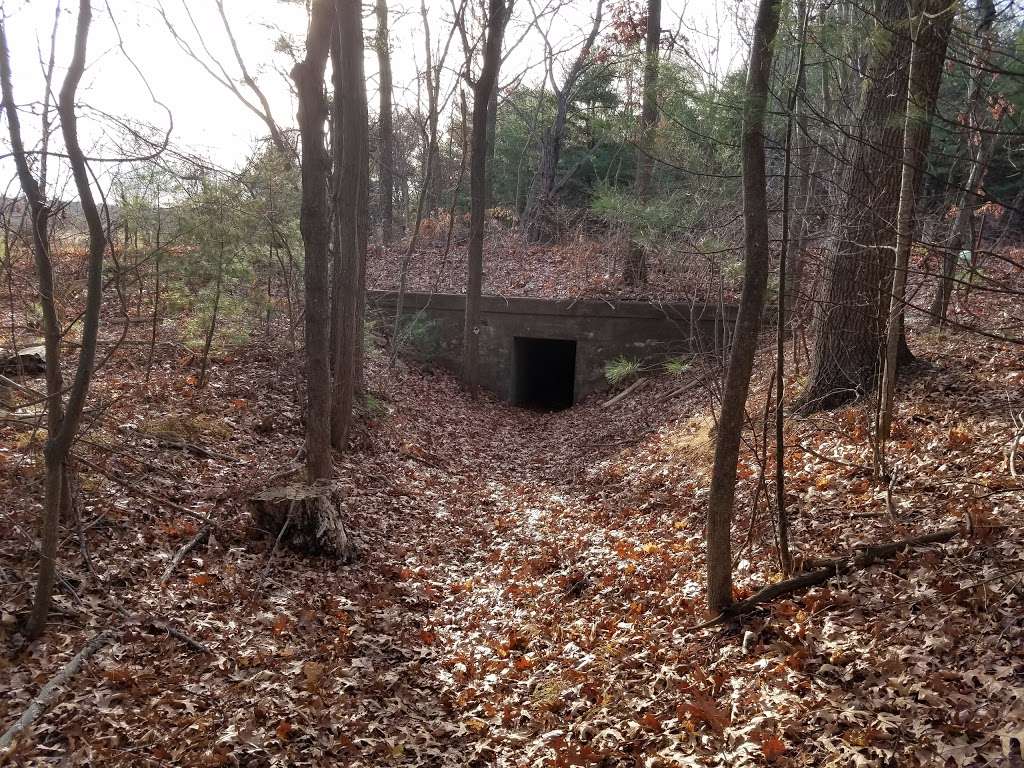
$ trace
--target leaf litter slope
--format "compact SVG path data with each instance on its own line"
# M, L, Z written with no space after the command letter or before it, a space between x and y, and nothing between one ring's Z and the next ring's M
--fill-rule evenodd
M861 542L892 540L970 519L975 535L917 552L768 607L736 627L691 634L685 629L701 621L702 513L708 482L711 393L698 389L666 401L680 379L666 377L606 410L596 400L559 415L522 412L488 400L469 402L447 375L370 365L371 389L379 399L338 470L362 557L350 567L279 552L267 570L270 538L251 528L243 498L286 469L301 445L300 417L279 359L256 348L217 363L208 390L195 392L182 360L166 359L152 388L141 393L130 363L108 369L96 389L105 414L82 452L102 473L83 466L87 538L98 578L89 578L73 536L62 550L65 585L48 639L33 649L4 657L9 684L0 687L0 722L11 723L40 686L100 627L125 621L112 605L121 601L129 617L115 644L98 655L9 760L16 764L155 765L662 766L709 765L999 765L1021 748L1022 621L1021 496L1001 454L1013 432L1007 397L1020 409L1024 365L1013 347L917 339L939 370L906 383L899 406L894 457L900 472L889 516L885 491L871 483L865 433L869 407L859 406L789 425L789 500L797 542L809 558L841 554ZM10 500L3 552L5 616L27 604L31 523L38 473L23 433L4 428L5 498ZM736 529L738 595L776 578L770 517L758 488L757 451L743 454ZM186 558L163 590L156 582L171 557L198 529L180 507L211 515L219 524L210 542ZM206 657L155 631L145 619L154 616L170 621L214 651ZM766 382L761 379L749 406L758 435ZM168 431L209 449L206 455L173 447ZM5 617L4 631L13 650L17 639Z

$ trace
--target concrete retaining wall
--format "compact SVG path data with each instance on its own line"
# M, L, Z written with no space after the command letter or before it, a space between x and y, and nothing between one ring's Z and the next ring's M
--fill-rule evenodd
M663 304L595 299L561 300L483 296L480 335L480 384L507 401L514 397L514 341L515 337L576 340L574 400L607 387L604 371L605 363L620 356L651 362L688 352L706 352L716 349L714 339L723 337L723 319L730 329L735 321L736 307L726 306L723 312L711 305ZM407 330L407 353L434 360L456 372L460 371L464 313L464 295L410 293L405 296L403 308L404 326ZM368 310L382 320L390 333L397 297L393 292L369 291Z

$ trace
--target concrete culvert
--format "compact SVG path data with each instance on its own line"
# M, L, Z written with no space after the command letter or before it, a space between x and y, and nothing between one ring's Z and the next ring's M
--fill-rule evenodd
M513 352L514 385L513 402L519 406L544 410L561 410L571 406L575 401L576 341L562 339L515 337Z

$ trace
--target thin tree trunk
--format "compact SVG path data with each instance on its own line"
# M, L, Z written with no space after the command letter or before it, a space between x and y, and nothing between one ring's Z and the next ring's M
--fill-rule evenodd
M425 52L425 80L428 96L427 131L427 151L420 191L418 197L412 233L400 266L399 288L397 297L389 364L394 365L398 357L401 329L401 321L403 316L409 266L417 245L421 225L423 220L427 198L434 183L437 162L438 94L440 83L441 66L448 50L446 45L441 61L435 69L434 65L428 12L425 3L421 2L421 18L424 26Z
M40 567L32 609L25 630L29 638L39 637L49 614L55 577L61 511L72 501L63 492L72 485L66 475L69 452L77 434L94 367L102 296L103 257L107 243L105 231L92 193L89 174L78 137L75 98L85 67L88 36L91 20L91 6L88 0L80 0L73 54L58 99L58 111L68 160L89 232L89 251L85 309L83 314L80 352L66 407L62 403L63 384L60 369L60 346L61 332L54 299L54 278L48 240L49 209L39 184L32 175L24 148L13 91L9 52L4 25L0 19L0 75L14 158L21 184L32 211L33 241L44 319L44 332L47 357L48 439L44 449L46 472Z
M151 327L150 344L147 357L145 380L147 384L150 380L159 330L160 320L161 282L161 246L162 224L161 195L158 187L156 203L156 225L153 257L154 255L154 275L155 281L153 311Z
M498 100L498 84L496 79L488 100L487 113L486 152L485 183L485 203L484 207L485 213L494 207L493 171L496 148L496 135Z
M340 160L338 168L339 185L336 215L340 268L335 273L338 329L334 360L334 393L332 417L332 443L337 450L345 450L351 424L354 395L360 387L363 329L362 301L368 218L368 138L361 10L358 0L338 0L337 41L334 54L335 98L340 105Z
M934 97L931 92L935 69L941 70L953 14L946 0L924 0L917 9L919 18L910 22L918 27L913 37L906 99L902 165L895 252L895 268L889 304L877 433L879 474L883 477L889 475L885 460L885 450L891 430L899 347L906 301L907 272L913 239L916 198L927 157Z
M635 193L642 202L649 196L653 170L653 155L655 132L658 119L657 89L661 28L661 0L648 0L646 42L639 144L637 150L637 173L635 181ZM646 282L647 270L645 247L632 237L625 260L623 276L626 285L642 285Z
M766 187L764 122L767 103L775 37L778 29L781 0L760 0L753 33L745 93L742 140L745 276L725 381L718 427L706 529L707 545L707 608L716 615L732 603L731 528L739 451L750 378L757 346L769 270L769 241Z
M779 560L783 573L788 576L793 572L793 559L791 554L789 536L789 519L785 502L785 475L784 416L783 403L785 387L785 341L788 315L787 298L788 259L790 246L790 193L794 119L804 75L804 62L807 15L806 3L802 0L798 5L799 45L797 64L797 82L790 95L788 104L784 152L782 232L778 272L779 277L776 326L775 415L775 451L776 531L778 539Z
M797 77L791 121L795 121L795 135L792 142L791 158L795 163L800 177L797 194L793 206L791 228L787 237L787 251L788 261L785 285L780 284L779 293L782 298L782 321L779 328L784 333L790 332L796 303L802 287L803 265L803 252L805 247L807 203L810 197L811 169L811 155L808 142L808 122L806 112L806 73L805 56L807 27L809 16L806 0L798 0L797 5L798 22L800 26Z
M552 124L545 129L542 137L540 167L523 214L523 226L528 240L532 242L552 240L559 234L546 225L544 219L545 211L555 202L557 171L565 138L568 110L577 85L586 68L602 23L603 0L598 0L591 30L580 52L566 76L561 88L555 87L553 72L549 69L549 76L555 89L556 111Z
M507 11L506 0L490 0L482 69L473 87L474 94L470 170L470 230L468 247L467 286L463 344L463 374L465 384L471 397L476 397L479 377L479 318L482 286L485 209L488 203L487 184L487 161L488 147L487 136L489 105L496 86L501 59L501 51Z
M327 104L324 95L324 73L329 52L334 18L334 0L313 0L307 36L305 57L292 71L299 105L298 118L301 141L302 202L300 212L300 226L305 252L305 329L307 396L306 413L306 469L310 482L330 477L332 470L331 451L331 400L329 279L330 211L328 200L328 181L330 173L330 159L324 144L324 125L327 114Z
M197 389L203 389L205 385L210 351L215 334L222 288L224 265L224 245L221 241L219 248L217 274L215 285L215 292L210 323L206 333L201 361L200 373L197 382Z
M392 81L389 34L388 9L386 0L376 0L377 34L375 44L380 75L379 94L380 145L379 150L379 198L382 242L386 245L391 243L393 239L394 159L394 138L392 104Z
M957 262L962 249L973 247L972 226L974 212L978 205L980 190L995 143L996 134L983 136L985 90L981 84L988 68L992 50L992 27L996 14L993 0L978 0L977 6L982 18L977 31L981 38L979 47L972 60L973 71L969 88L967 114L968 126L963 135L964 147L970 159L969 171L947 248L944 253L941 273L937 281L930 311L929 324L944 326L953 289ZM971 149L972 145L978 146L976 151Z

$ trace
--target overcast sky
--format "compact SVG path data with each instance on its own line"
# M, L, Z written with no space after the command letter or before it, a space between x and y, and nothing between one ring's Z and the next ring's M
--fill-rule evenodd
M93 0L94 20L89 41L88 67L78 98L84 104L82 134L98 152L109 148L110 122L103 114L143 121L165 131L169 126L167 112L149 95L149 89L173 116L172 141L181 148L209 158L227 168L238 164L248 155L255 141L267 132L260 121L179 48L157 11L157 0ZM279 123L294 126L294 106L286 76L292 64L286 53L275 52L275 41L285 33L301 45L306 31L305 4L273 0L226 0L226 9L248 67L267 94ZM44 63L48 54L57 0L0 0L7 26L16 98L23 110L37 109L42 100ZM665 0L662 26L674 31L683 18L690 47L705 60L718 42L717 67L724 69L739 65L735 15L736 0ZM414 102L416 73L423 63L423 33L418 0L393 0L391 7L395 96L398 104ZM538 9L545 0L518 0L513 25L506 38L510 44L523 38L506 63L503 81L526 72L534 82L541 78L542 45L535 33L522 34L533 7ZM236 79L240 76L213 0L185 0L209 50ZM578 46L584 37L596 0L571 0L563 5L552 28L555 39ZM55 91L69 59L78 5L77 0L62 0L56 54ZM180 35L198 50L202 47L181 0L163 0L163 5ZM451 16L451 0L433 0L428 6L435 40L446 34ZM369 52L366 66L372 113L376 109L377 59ZM23 129L29 142L39 139L38 120L23 111ZM454 67L462 56L457 38L448 59ZM372 13L366 20L367 35L372 34L375 23ZM6 124L0 132L0 147L8 145Z

